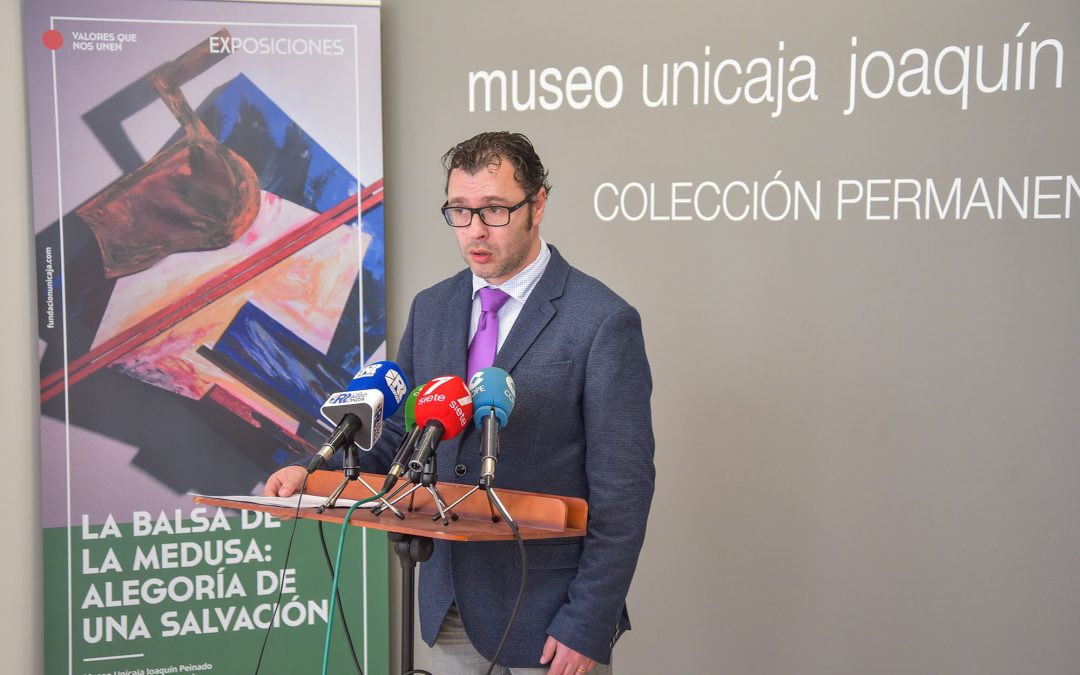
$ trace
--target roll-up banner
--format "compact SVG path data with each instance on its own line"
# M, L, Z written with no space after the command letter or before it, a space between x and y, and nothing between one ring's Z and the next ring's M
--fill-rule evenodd
M49 0L24 4L38 286L44 569L45 672L98 675L200 672L253 673L267 626L273 625L260 673L317 672L330 613L330 580L314 524L302 523L283 574L290 524L255 515L196 506L189 494L258 494L268 473L306 456L327 433L318 411L327 394L341 389L366 362L386 356L379 9L241 3ZM364 672L388 671L386 538L350 531L341 582L348 623ZM336 620L330 672L354 668Z

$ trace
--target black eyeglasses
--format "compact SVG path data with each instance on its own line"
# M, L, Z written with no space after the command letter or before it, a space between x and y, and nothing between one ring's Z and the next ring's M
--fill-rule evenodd
M461 228L470 226L474 216L478 215L483 223L490 227L499 227L506 226L510 221L511 214L525 205L537 194L538 188L528 195L520 202L512 206L491 205L475 208L460 206L449 206L447 202L440 208L448 225Z

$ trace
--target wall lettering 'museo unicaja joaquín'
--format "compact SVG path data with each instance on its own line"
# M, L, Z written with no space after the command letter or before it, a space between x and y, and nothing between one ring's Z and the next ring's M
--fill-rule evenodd
M646 107L759 105L773 118L781 116L788 105L819 101L817 59L809 53L791 53L786 40L780 39L770 54L750 57L724 56L707 44L698 58L643 64L635 68L609 64L594 67L580 65L564 68L549 66L520 69L478 69L467 73L468 112L583 110L592 107L609 110L634 103ZM1056 37L1026 38L1031 22L1025 22L1011 40L996 44L955 44L931 47L912 46L897 53L860 45L859 37L851 35L846 106L840 109L845 116L856 113L862 99L873 101L892 97L954 97L960 110L968 110L976 96L1063 87L1065 45Z
M837 132L862 117L888 117L901 99L911 106L931 106L951 114L986 116L1007 96L1010 103L1060 90L1070 85L1069 43L1031 21L1024 21L1008 34L974 41L910 39L883 49L856 34L844 37L846 50L833 49L824 57L815 56L827 38L818 36L760 41L770 49L750 53L704 45L695 57L680 59L642 59L640 63L582 63L578 65L472 69L466 73L464 103L469 114L491 113L640 115L648 111L673 115L679 110L715 111L718 120L738 107L761 112L760 125L779 124L808 106L836 113ZM975 175L933 173L921 165L908 172L883 171L870 174L838 167L828 178L789 171L781 165L762 177L733 174L729 155L715 171L707 166L709 154L696 148L665 147L664 152L696 155L682 176L642 175L629 178L600 176L591 190L591 209L596 221L629 223L831 221L1029 221L1070 219L1080 191L1076 175L1057 167L980 166ZM672 125L671 118L652 120ZM846 62L836 56L844 50Z

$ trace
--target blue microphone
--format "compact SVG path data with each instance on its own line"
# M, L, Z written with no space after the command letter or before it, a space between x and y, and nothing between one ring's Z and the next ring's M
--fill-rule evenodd
M347 391L358 391L376 389L383 394L384 404L384 417L391 417L401 405L409 391L406 377L397 364L391 361L380 361L368 365L356 374L346 388Z
M481 457L480 486L486 488L492 486L495 466L499 453L499 432L506 424L515 402L516 394L513 380L506 371L495 367L489 367L477 371L470 380L469 387L474 407L474 422L481 432L480 449Z
M337 427L308 464L309 473L321 467L332 455L353 442L365 450L369 450L381 435L383 419L397 411L409 390L405 376L397 365L389 361L381 361L369 365L359 371L344 391L331 394L320 410L322 416Z

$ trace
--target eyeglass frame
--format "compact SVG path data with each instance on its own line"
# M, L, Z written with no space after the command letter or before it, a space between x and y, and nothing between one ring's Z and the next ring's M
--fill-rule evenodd
M454 228L463 228L471 226L474 218L478 216L483 224L488 227L504 227L510 224L511 217L513 213L521 208L531 201L538 193L540 188L537 188L520 202L512 206L505 206L497 204L491 204L481 207L451 206L448 199L440 209L448 225ZM505 208L507 211L507 222L499 225L489 224L483 216L482 211L490 208ZM451 220L450 210L465 210L471 213L468 223L461 225L455 225Z

